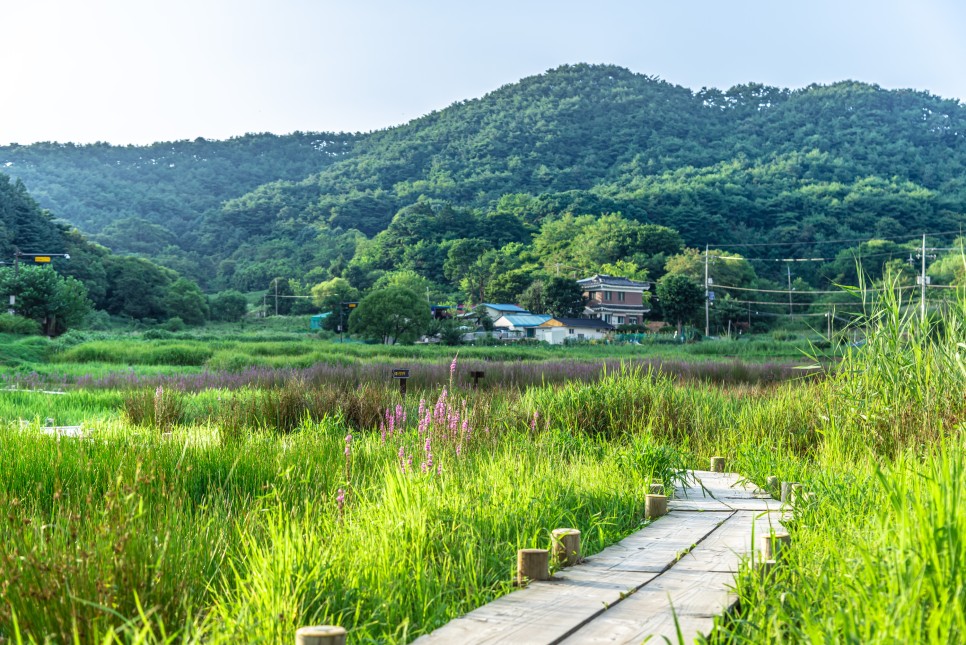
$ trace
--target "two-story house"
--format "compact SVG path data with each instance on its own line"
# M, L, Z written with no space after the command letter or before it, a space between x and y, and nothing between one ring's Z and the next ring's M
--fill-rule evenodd
M651 310L643 304L643 293L650 288L650 283L636 281L621 277L597 274L591 277L577 281L583 291L586 302L585 315L617 326L625 324L643 324L644 315Z

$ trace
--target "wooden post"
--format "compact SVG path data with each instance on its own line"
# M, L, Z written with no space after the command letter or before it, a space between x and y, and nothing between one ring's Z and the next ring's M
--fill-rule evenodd
M296 645L345 645L347 636L345 628L338 626L309 626L298 629L296 633Z
M660 483L652 483L649 487L649 494L656 495L663 495L664 491L664 486Z
M721 473L725 472L725 458L720 456L716 456L711 458L711 471Z
M545 549L518 549L517 570L517 584L521 586L525 585L527 581L534 580L549 580L549 551Z
M783 556L785 551L790 547L791 543L790 534L783 532L762 536L764 560L780 560Z
M666 495L648 494L645 501L645 517L648 519L653 519L667 514L668 501Z
M766 480L766 486L769 493L774 494L779 491L780 485L780 481L778 477L774 476L768 476Z
M560 528L552 531L552 541L554 556L557 562L563 566L572 566L580 562L581 558L580 541L581 534L579 530L571 528Z
M796 483L790 482L782 482L781 487L781 494L780 498L782 503L792 503L793 492L793 488Z

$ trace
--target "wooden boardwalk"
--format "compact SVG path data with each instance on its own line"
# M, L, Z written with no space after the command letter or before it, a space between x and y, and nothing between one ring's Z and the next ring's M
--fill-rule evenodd
M678 642L675 614L686 643L711 630L714 618L734 605L733 584L741 559L760 547L760 537L780 528L781 505L767 494L745 483L737 474L692 471L685 486L678 487L669 503L669 513L641 530L573 567L559 570L551 581L535 582L452 621L414 642L421 645L510 643L529 644L639 643L651 636L650 642Z

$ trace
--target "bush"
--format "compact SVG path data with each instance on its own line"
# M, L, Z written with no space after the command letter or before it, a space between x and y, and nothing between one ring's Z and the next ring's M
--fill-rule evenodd
M162 329L173 332L176 332L184 330L186 326L184 320L177 316L176 316L169 319L164 323L161 326Z
M142 337L149 340L164 340L171 339L175 336L172 332L165 329L151 329L143 332Z
M0 316L0 333L20 335L36 335L40 334L40 326L37 322L27 318L3 312Z

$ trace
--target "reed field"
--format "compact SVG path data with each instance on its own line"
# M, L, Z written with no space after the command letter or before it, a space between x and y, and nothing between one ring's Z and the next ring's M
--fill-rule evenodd
M26 347L5 371L0 400L0 642L290 642L301 624L341 624L355 643L404 643L512 589L516 549L547 545L552 528L579 527L589 554L642 527L644 493L654 479L669 484L686 468L705 468L711 454L728 455L730 467L763 486L768 475L802 483L810 494L788 525L794 545L779 569L767 579L750 568L737 579L738 607L718 620L714 643L829 642L962 642L966 637L966 465L962 425L966 407L966 308L953 307L924 321L898 301L872 312L861 324L864 345L805 349L817 360L825 351L841 359L805 369L778 363L740 361L722 350L715 361L698 360L701 353L652 355L643 347L579 348L573 355L541 348L376 348L354 345L329 350L304 339L90 339ZM412 367L413 377L405 399L387 375L388 367ZM50 436L45 422L84 426L81 438ZM473 388L467 372L485 368L483 387ZM230 353L230 366L210 362Z

